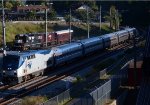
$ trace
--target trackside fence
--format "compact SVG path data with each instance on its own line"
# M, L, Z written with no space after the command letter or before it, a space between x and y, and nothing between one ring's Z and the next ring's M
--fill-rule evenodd
M45 102L40 104L41 105L62 105L69 101L70 101L67 105L104 105L107 101L108 100L113 96L114 96L121 84L127 80L127 73L128 63L124 63L127 62L127 59L122 59L118 65L123 64L125 64L119 71L119 72L114 75L112 75L109 79L105 80L97 86L92 89L88 90L88 92L83 96L81 93L82 97L77 97L74 95L78 92L75 91L80 90L88 84L93 82L91 81L95 81L97 80L102 76L115 67L113 67L111 66L106 69L105 69L101 71L95 75L88 78L87 78L85 82L78 83L71 88L52 98ZM123 96L117 99L119 104L123 102L122 98ZM20 105L21 101L18 101L20 102L13 104L9 104L12 105ZM72 99L74 100L71 100Z
M75 91L73 88L69 89L58 95L52 98L46 102L45 102L40 105L62 105L71 99L75 99L75 101L72 101L65 105L102 105L107 102L107 100L111 98L111 96L115 96L114 95L117 91L121 84L125 82L127 78L127 73L128 63L125 64L118 73L112 76L111 77L109 80L99 86L95 89L88 93L83 97L72 97L72 94L76 92ZM112 69L112 66L110 66L110 67L101 71L95 75L90 78L91 82L92 81L95 79L99 78L105 74ZM125 93L118 98L117 99L117 103L121 103L123 102L125 97L127 93ZM122 63L124 64L127 60L128 59L124 58L118 64L118 65ZM82 87L83 83L82 85L79 85L77 86Z

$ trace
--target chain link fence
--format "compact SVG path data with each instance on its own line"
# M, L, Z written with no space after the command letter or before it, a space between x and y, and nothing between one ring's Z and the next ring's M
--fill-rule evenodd
M80 83L69 89L54 97L45 102L40 104L41 105L62 105L69 101L71 100L71 102L72 103L66 105L104 105L111 97L111 96L115 95L115 94L120 86L125 80L126 82L127 76L127 70L129 61L127 64L126 62L130 60L125 58L123 59L121 59L119 63L116 65L125 64L125 67L120 67L121 69L119 72L114 75L111 76L109 80L105 80L105 82L100 84L100 85L95 88L90 92L88 92L85 96L81 97L75 97L74 94L76 94L76 91L81 89L85 86L93 81L99 80L98 79L109 71L113 68L115 67L113 66L111 66L106 69L103 70L98 73L97 73L89 78L88 78L86 82ZM21 105L21 99L20 101L14 104L10 104L13 105ZM117 98L121 101L117 101L120 103L122 102L121 99ZM75 101L72 101L71 99L75 99Z

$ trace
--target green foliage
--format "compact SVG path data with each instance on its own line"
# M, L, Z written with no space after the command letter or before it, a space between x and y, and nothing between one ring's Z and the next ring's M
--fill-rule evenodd
M8 22L10 23L6 23L6 41L9 42L13 42L14 39L16 34L30 33L35 32L45 32L45 24L40 23L42 24L25 23L14 23ZM87 38L87 25L85 24L74 24L73 22L72 27L72 28L74 31L72 35L72 38L75 40L84 39L82 38ZM48 23L48 31L51 32L65 29L68 29L68 24L52 24ZM91 25L90 33L90 37L93 37L95 35L99 36L100 35L98 29L99 31L99 26L97 26ZM103 34L107 33L112 32L107 25L102 25L102 30L101 34ZM0 24L0 45L2 41L2 39L1 41L2 37L2 24Z
M57 19L56 18L56 14L57 14L55 10L53 9L49 12L48 13L48 19L53 20Z
M65 19L67 23L68 22L70 21L70 15L65 15Z
M35 18L35 11L31 11L27 13L28 20L29 19L31 20Z
M21 6L19 5L24 5L22 1L20 0L10 0L9 2L14 6L12 7Z
M106 20L110 22L110 28L114 29L114 27L116 31L119 27L121 20L122 22L121 16L122 15L118 13L118 10L116 10L115 6L111 6L110 8L110 12L105 16L104 17Z
M88 21L87 20L87 10L77 10L76 9L75 14L76 17L84 22ZM96 15L94 11L91 9L89 9L88 14L88 20L90 21L96 19Z
M96 5L96 1L94 0L86 0L85 3L86 4L90 7L91 7L92 10L97 11L98 10L98 6Z
M33 32L44 32L45 29L41 28L41 26L39 25L28 23L13 23L15 24L10 23L6 23L6 41L8 42L12 42L13 41L16 34L28 33ZM1 24L0 27L1 33L2 31L2 29ZM1 34L0 32L0 36L2 36L2 33Z
M84 22L86 22L87 18L87 14L86 10L77 10L75 13L75 15L76 17Z
M5 7L9 9L11 9L13 7L12 3L7 1L5 4Z

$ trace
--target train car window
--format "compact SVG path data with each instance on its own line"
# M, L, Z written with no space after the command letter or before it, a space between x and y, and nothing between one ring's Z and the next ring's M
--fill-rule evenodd
M88 48L96 46L100 46L98 45L102 44L102 42L98 43L85 47Z
M119 37L126 37L126 35L122 35Z
M114 40L118 39L117 38L113 38L112 40L111 38L111 41Z
M70 51L56 57L59 58L57 59L65 57L74 53L80 52L82 50L80 49L75 49L77 50Z

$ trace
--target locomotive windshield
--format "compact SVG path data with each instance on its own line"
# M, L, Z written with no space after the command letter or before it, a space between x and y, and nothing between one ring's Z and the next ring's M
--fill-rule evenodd
M25 35L21 36L20 35L16 35L15 38L15 40L21 40L21 42L26 43L27 37Z
M14 70L18 68L19 62L19 58L21 57L12 55L8 55L4 57L3 60L3 69L6 70Z
M18 35L16 35L15 38L15 40L18 40L22 38Z

